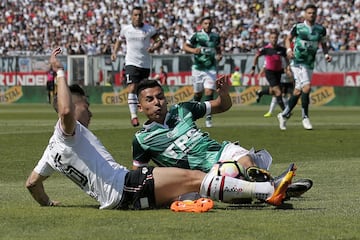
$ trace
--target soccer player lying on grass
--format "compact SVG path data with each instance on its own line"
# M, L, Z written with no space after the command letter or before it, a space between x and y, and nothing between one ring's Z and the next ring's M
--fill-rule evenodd
M203 132L197 128L195 121L200 118L212 113L213 114L225 112L232 106L227 79L223 76L216 80L218 97L214 100L202 102L185 102L174 105L168 111L166 98L164 94L164 90L158 82L152 80L144 81L138 85L137 92L139 103L138 105L139 111L144 113L148 119L144 124L142 129L136 132L132 142L133 156L133 169L145 166L152 160L159 166L166 167L176 167L188 169L200 170L207 173L212 169L213 165L219 161L236 161L239 163L242 179L253 181L262 181L269 177L268 171L272 161L271 155L265 150L260 151L248 150L235 143L226 141L221 144L209 137L208 133ZM312 181L309 179L302 179L290 186L288 192L288 197L300 195L312 187Z
M92 114L89 109L89 104L84 91L77 85L68 86L62 66L56 57L61 51L59 47L52 52L50 62L57 73L57 96L54 102L55 109L58 113L59 119L55 125L54 132L41 158L28 178L25 185L35 200L42 206L56 206L61 203L50 199L45 190L43 182L55 171L60 172L75 183L86 193L98 201L101 209L141 209L167 206L180 195L190 192L199 192L204 196L225 202L230 202L245 196L262 200L272 205L280 205L284 199L286 190L295 173L295 167L292 163L281 177L273 181L261 182L249 182L229 177L218 176L213 172L207 174L196 170L188 170L177 168L144 167L130 171L115 161L110 154L96 137L88 128ZM209 210L213 203L211 199L201 198L201 199L186 203L177 201L170 205L174 211L189 211L200 212Z

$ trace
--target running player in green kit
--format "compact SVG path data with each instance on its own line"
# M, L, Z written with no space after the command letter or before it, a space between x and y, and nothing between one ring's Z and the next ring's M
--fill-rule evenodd
M309 118L309 105L310 101L309 97L311 89L311 79L313 72L316 54L320 43L326 61L331 62L332 58L328 53L328 48L326 44L326 30L324 26L315 23L317 12L317 7L311 3L305 7L304 17L305 21L302 23L295 24L289 34L285 42L287 49L287 55L289 59L291 59L290 67L294 77L295 85L293 95L289 100L288 105L283 112L278 114L279 125L281 130L286 130L286 122L289 118L293 109L301 96L302 114L302 122L303 126L306 130L310 130L313 128ZM291 47L294 38L294 48Z
M183 45L183 50L189 53L194 54L194 62L192 68L192 73L194 96L194 100L200 102L204 91L204 101L209 101L213 99L214 92L216 89L216 82L217 68L216 70L217 62L222 59L220 44L220 37L218 33L212 32L212 19L209 17L204 17L201 21L201 30L194 33ZM206 127L212 127L212 119L209 113L206 118Z

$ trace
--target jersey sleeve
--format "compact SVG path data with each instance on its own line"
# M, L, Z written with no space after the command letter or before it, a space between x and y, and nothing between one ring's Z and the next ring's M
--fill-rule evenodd
M192 117L194 121L205 116L205 115L210 113L211 109L208 109L209 104L206 103L208 102L198 102L192 101L194 102L185 102L181 104L183 108L192 113Z
M125 32L127 28L127 26L126 26L122 28L119 35L118 40L121 41L125 41L126 37L125 36Z
M133 164L133 165L138 167L142 166L146 166L150 162L151 158L146 150L143 149L136 136L136 134L133 139L132 146Z
M192 46L193 47L195 47L197 43L197 34L196 32L191 36L190 37L186 42Z
M48 146L45 151L42 157L37 164L34 169L35 172L42 176L49 176L55 171L52 167L48 162L47 160L48 160Z
M326 28L324 27L322 27L323 31L322 30L321 36L322 36L320 40L321 43L326 43L327 39L326 38L326 33L327 35Z
M290 31L290 35L294 37L298 36L297 35L297 24L293 25L293 26Z
M261 48L257 50L259 51L256 52L256 55L261 56L265 55L265 48Z
M151 35L150 33L151 38L153 38L159 34L156 28L152 26L150 26L150 31Z

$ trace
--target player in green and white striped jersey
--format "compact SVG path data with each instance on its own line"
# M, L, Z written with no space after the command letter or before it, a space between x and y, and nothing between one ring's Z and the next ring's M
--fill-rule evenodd
M171 107L168 112L166 99L162 87L155 81L147 81L139 85L137 92L139 100L139 111L144 113L148 117L148 121L144 123L143 128L136 133L133 140L133 167L146 166L152 159L158 166L175 167L200 170L204 172L209 172L213 165L220 160L231 160L238 161L243 168L242 173L246 179L246 169L253 166L258 166L264 169L269 169L272 159L269 153L265 150L257 152L247 150L235 143L227 142L219 143L209 137L208 133L204 132L197 128L195 121L211 113L215 114L223 112L229 109L232 105L228 90L228 83L224 76L216 81L218 96L216 100L201 102L186 102L177 104Z
M203 132L197 128L195 121L209 113L215 114L227 111L232 106L227 79L223 76L216 80L217 92L218 96L215 100L202 102L185 102L174 105L167 109L167 104L163 89L157 81L153 80L144 81L137 87L137 94L139 101L139 111L144 113L148 119L144 124L142 129L137 132L133 139L133 168L148 166L149 163L152 159L158 166L169 167L175 167L200 170L204 172L209 172L215 163L219 161L235 161L239 162L242 179L253 181L257 181L265 179L269 177L269 173L261 169L269 170L272 160L271 155L265 150L255 152L253 149L249 151L236 143L228 142L219 143L209 137L208 133ZM293 192L298 194L293 196L299 196L311 188L311 185L304 188L304 181L300 182L296 182L297 186L292 188ZM257 170L255 175L248 174L252 170ZM301 185L302 192L298 193L299 185ZM306 183L311 181L306 179Z
M196 32L183 44L183 48L186 52L194 54L194 60L192 68L192 75L194 94L194 100L200 102L204 91L204 100L209 101L213 99L214 92L216 89L216 84L215 84L217 72L217 61L221 60L222 57L221 52L220 42L220 37L218 33L212 32L213 23L211 17L205 17L201 19L201 30ZM212 122L211 115L207 113L206 122L206 127L212 127Z
M302 122L303 126L306 130L310 130L313 128L309 118L309 109L311 85L311 80L315 62L315 58L320 44L326 61L331 62L332 58L328 53L328 48L326 42L326 31L325 27L315 22L317 15L317 7L313 4L309 4L305 7L304 16L305 21L302 23L298 23L293 26L285 42L287 49L287 55L290 60L291 58L291 70L293 74L295 82L294 91L292 96L289 100L288 105L283 112L278 114L279 126L281 130L286 130L286 121L291 115L292 110L296 105L301 96L302 114ZM295 46L292 48L292 43Z

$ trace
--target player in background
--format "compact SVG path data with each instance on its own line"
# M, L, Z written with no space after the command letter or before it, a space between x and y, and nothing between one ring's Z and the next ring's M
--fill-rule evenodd
M285 106L289 105L288 104L288 101L291 96L294 89L294 82L291 70L289 69L291 68L285 68L285 73L283 73L281 78L280 85L283 97L283 101ZM275 109L277 104L277 100L275 96L272 96L272 98L271 102L269 106L269 110L264 115L265 118L271 117ZM259 71L259 75L261 75L264 70Z
M137 104L138 102L136 94L136 88L138 83L148 78L150 73L151 62L151 58L150 54L162 46L162 41L158 32L153 26L143 22L143 9L140 7L133 7L131 14L131 24L122 27L119 38L117 40L114 46L113 52L111 56L112 61L115 61L117 57L117 52L121 44L126 43L125 67L126 81L128 89L128 102L131 118L131 123L134 127L139 126L139 122L137 114Z
M292 28L285 42L287 50L287 55L291 62L290 64L295 83L293 95L289 100L288 105L283 112L277 115L279 122L279 126L281 130L286 130L286 122L289 118L293 109L301 96L302 114L302 122L304 129L309 130L313 128L309 118L309 107L310 99L309 97L311 89L311 80L313 72L315 60L319 45L321 45L326 61L331 62L332 58L328 53L328 48L326 42L326 28L319 24L315 23L317 15L317 7L313 4L309 4L305 6L304 13L304 22L295 24ZM293 41L294 48L291 47Z
M288 66L288 62L286 58L286 48L278 45L278 38L279 34L275 31L272 31L269 36L269 43L259 50L255 56L252 69L250 73L252 75L254 75L256 67L258 63L258 59L262 56L266 57L265 58L264 65L265 71L265 76L270 86L269 88L265 88L260 91L256 91L257 97L257 101L258 103L263 95L275 95L277 103L283 111L285 107L283 100L283 96L280 85L281 77L284 72L283 59L285 59Z
M213 20L209 17L205 17L201 19L201 30L194 33L183 45L183 50L189 53L194 54L194 62L192 68L192 76L194 95L194 100L200 102L202 98L204 91L204 101L211 101L214 97L214 91L216 90L216 86L215 82L217 77L217 62L221 60L222 56L220 44L220 38L219 34L212 31L213 24ZM212 127L212 118L209 113L206 117L206 127Z
M164 69L164 66L160 66L159 72L154 75L154 76L148 79L156 80L162 85L167 85L167 73Z
M293 163L279 178L270 181L262 182L249 182L229 177L219 176L213 171L207 174L200 171L188 170L177 168L143 167L136 170L130 171L115 161L111 155L97 138L88 128L92 115L87 97L83 89L78 85L68 86L62 64L56 57L61 53L61 48L57 48L52 51L50 61L57 74L58 89L57 96L54 101L54 107L59 117L48 145L40 159L26 181L25 185L36 202L43 206L57 206L61 203L55 200L51 200L45 189L44 181L48 179L54 172L58 172L67 177L80 187L84 192L99 202L101 209L146 209L166 206L180 195L190 192L198 192L202 195L220 201L229 203L245 197L255 198L266 202L272 205L280 205L285 197L285 193L295 173L296 168ZM176 201L170 208L175 211L204 212L212 208L214 203L209 199L200 199L190 202ZM228 191L228 189L237 189L240 191Z
M51 104L52 104L53 98L55 94L56 90L56 86L55 81L56 73L52 68L50 65L48 72L47 73L47 78L46 87L48 98L48 103Z

